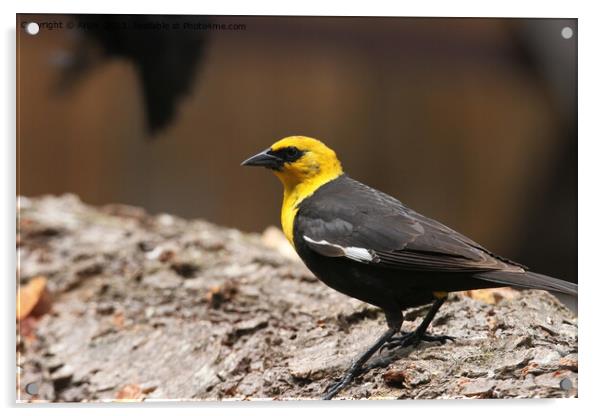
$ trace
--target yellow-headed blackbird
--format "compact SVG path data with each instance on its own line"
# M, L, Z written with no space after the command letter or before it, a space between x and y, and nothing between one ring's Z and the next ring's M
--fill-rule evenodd
M281 220L284 233L308 268L324 283L337 291L382 308L389 328L368 350L355 359L343 378L328 389L324 398L330 399L360 373L365 362L382 347L402 347L416 344L423 340L445 342L453 337L427 335L426 330L449 292L505 286L542 289L576 295L578 286L572 283L528 271L526 267L497 255L457 232L434 220L415 212L394 198L359 182L346 175L334 151L316 139L300 136L292 136L280 140L264 151L244 161L241 165L260 166L273 170L284 186L284 196L281 214ZM431 303L432 307L416 331L395 336L400 331L405 308Z

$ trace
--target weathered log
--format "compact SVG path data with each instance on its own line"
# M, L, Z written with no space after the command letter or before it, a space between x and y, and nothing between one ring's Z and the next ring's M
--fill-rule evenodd
M18 256L19 260L18 280L23 287L36 276L44 276L52 307L21 317L18 327L19 400L78 401L168 399L319 399L329 384L343 373L353 357L374 340L385 327L381 311L339 294L323 285L283 247L279 250L272 230L265 239L198 220L188 221L165 214L152 216L138 208L116 205L97 208L83 204L73 195L59 197L19 198ZM398 359L384 369L378 365L392 352L383 351L368 363L371 368L340 394L340 398L400 398L573 397L577 395L577 318L551 295L541 291L519 292L507 289L492 293L455 294L442 308L430 331L455 336L458 340L448 344L426 343L394 353ZM414 329L427 309L421 307L407 312L404 330Z

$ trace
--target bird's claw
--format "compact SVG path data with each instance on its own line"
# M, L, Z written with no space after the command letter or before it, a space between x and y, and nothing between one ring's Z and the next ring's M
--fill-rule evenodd
M347 386L352 381L352 377L350 377L347 373L341 380L330 385L322 398L324 400L330 400L336 396L338 392Z
M457 337L445 335L432 335L424 334L421 339L428 342L439 342L444 343L448 341L455 342L456 338Z
M402 348L419 344L421 341L434 342L439 342L444 343L448 341L455 342L455 337L450 336L446 335L440 335L418 334L414 331L415 332L404 333L400 336L391 338L388 342L381 347L381 351L384 348L388 350L398 348Z

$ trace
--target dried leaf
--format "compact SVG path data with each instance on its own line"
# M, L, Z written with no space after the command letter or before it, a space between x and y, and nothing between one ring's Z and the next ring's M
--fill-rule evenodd
M506 287L500 287L502 288L481 289L462 292L464 295L481 302L493 305L498 303L503 300L510 300L515 298L521 293L516 290L512 288Z
M407 376L404 370L393 369L386 372L383 376L385 383L390 386L403 388L403 384Z
M115 397L117 401L129 402L130 401L140 401L144 398L144 394L140 385L136 384L128 384L123 387L117 392Z
M19 288L17 295L17 320L22 320L31 314L40 302L46 289L47 278L43 276L39 276L34 278L24 286Z

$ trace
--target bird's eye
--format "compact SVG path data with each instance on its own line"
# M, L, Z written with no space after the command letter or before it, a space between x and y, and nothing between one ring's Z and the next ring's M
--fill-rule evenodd
M287 160L292 161L296 160L298 158L300 151L295 147L288 147L285 152L286 158Z

